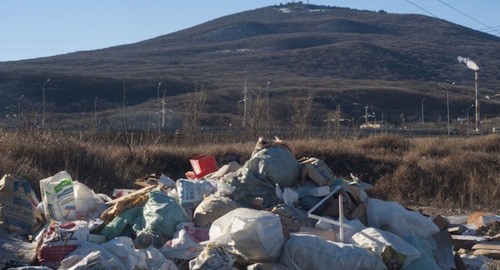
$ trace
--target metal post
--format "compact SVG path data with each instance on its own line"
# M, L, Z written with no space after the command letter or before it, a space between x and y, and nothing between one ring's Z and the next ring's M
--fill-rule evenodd
M466 127L467 131L466 134L468 137L469 133L469 109L475 106L474 105L473 103L472 105L467 108L466 113Z
M51 80L49 79L48 79L43 83L42 88L42 127L45 128L45 110L46 112L45 105L45 85Z
M165 125L165 116L166 112L165 107L165 96L166 90L163 91L162 106L162 126L164 129Z
M266 88L266 93L267 109L267 120L269 126L270 117L269 110L269 86L270 82L268 80Z
M449 137L450 133L450 118L449 101L449 87L453 86L454 84L455 86L455 82L451 82L450 85L451 86L448 87L444 86L441 86L446 90L447 108L447 134Z
M95 97L94 106L94 126L96 130L97 128L97 103L98 97Z
M425 96L422 100L421 105L421 112L422 116L420 117L422 117L421 122L423 126L424 124L424 106Z
M449 107L449 92L447 87L446 89L447 105L447 135L450 136L450 124Z
M21 112L22 114L21 106L21 102L24 97L24 95L21 95L19 99L18 100L18 117L21 118Z
M480 108L478 96L478 75L479 71L477 70L475 70L475 123L475 131L479 131L480 125Z
M161 133L161 128L160 115L161 111L160 102L160 92L161 82L158 83L157 92L157 103L158 115L157 119L158 121L158 133Z
M368 105L366 105L365 108L365 126L368 127Z
M246 128L247 114L247 103L249 96L248 97L247 83L247 79L246 77L244 84L243 98L244 108L244 115L242 124L243 128Z

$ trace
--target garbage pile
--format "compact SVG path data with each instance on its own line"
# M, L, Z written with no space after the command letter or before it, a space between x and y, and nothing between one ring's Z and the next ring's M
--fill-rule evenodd
M494 213L478 213L468 216L445 217L441 216L428 217L419 212L409 210L397 203L369 197L366 191L372 187L353 176L351 180L336 177L330 168L320 159L313 157L296 159L288 146L281 140L271 141L261 138L251 158L242 165L232 161L219 168L213 156L200 156L190 159L194 171L186 172L186 177L175 181L164 175L150 175L136 180L137 189L116 189L112 198L104 194L98 194L63 171L40 181L41 203L28 182L13 175L5 175L0 181L0 269L204 269L483 269L500 258L500 216Z

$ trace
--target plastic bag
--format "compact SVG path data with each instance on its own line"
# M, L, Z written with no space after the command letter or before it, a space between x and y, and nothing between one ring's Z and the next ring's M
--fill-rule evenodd
M423 216L421 213L407 210L397 202L388 202L372 198L368 200L366 211L368 223L368 226L378 228L386 229L402 237L409 236L418 236L423 238L427 238L434 234L439 232L439 228L429 219Z
M159 191L151 191L149 199L144 206L141 218L133 227L136 232L144 231L152 233L159 236L164 242L168 239L171 239L175 232L178 224L182 223L189 222L183 210L174 199Z
M391 261L397 260L397 263L405 267L416 258L420 257L420 252L401 238L395 234L375 228L370 227L362 230L352 236L351 243L356 244L372 251L385 261L384 262L387 266ZM396 254L386 254L389 255L395 255L384 257L383 254L387 252L388 247L394 250ZM404 256L397 256L400 254Z
M209 228L214 221L225 214L239 207L234 201L229 198L225 197L212 196L208 196L197 206L194 212L193 218L193 222L196 226L200 227Z
M276 260L281 253L281 249L284 243L284 238L280 218L276 215L266 211L262 211L245 208L238 208L228 213L213 222L209 232L210 241L222 244L228 244L233 246L238 253L242 256L245 263L268 261Z
M32 265L36 258L40 242L38 238L32 242L28 242L18 238L14 235L4 235L2 232L0 235L0 269L8 269L17 265Z
M295 185L300 176L300 165L293 155L289 150L279 147L267 148L261 150L254 155L236 172L236 176L231 179L225 179L229 184L236 187L232 195L237 202L247 206L252 206L256 195L264 199L263 206L268 207L274 204L272 200L278 200L275 191L276 183L282 188L291 187Z
M92 269L147 269L146 259L147 255L135 249L132 240L128 237L117 237L109 241L99 245L89 242L84 242L77 248L67 255L67 256L61 263L61 269L71 269L73 265L90 255L92 256L86 260L93 262L92 266L96 268L89 268ZM88 269L86 266L81 269ZM98 250L98 254L94 253Z
M99 218L100 214L108 207L102 199L101 200L103 194L99 194L102 196L97 196L94 191L89 188L84 184L77 181L73 181L76 210L77 219L82 220L87 220Z
M371 252L356 245L333 242L325 240L315 236L303 235L295 235L289 239L286 243L280 258L280 263L292 270L321 269L341 269L349 270L353 269L362 270L381 270L386 268L381 259Z
M204 249L204 245L200 243L209 239L209 230L205 228L199 228L190 223L183 223L178 225L179 230L175 233L173 238L165 243L160 249L160 251L166 258L171 259L175 259L190 260L198 256L203 249Z
M189 270L228 270L232 269L232 266L236 260L234 256L231 253L231 248L226 245L214 243L209 243L198 256L194 259L189 262Z
M89 230L86 221L76 221L63 223L52 222L46 232L43 238L43 243L38 255L38 259L41 265L47 266L53 268L59 267L60 261L84 242L87 242L89 235Z
M301 179L303 183L309 179L310 179L320 186L330 186L334 180L335 176L332 171L324 162L324 161L317 158L311 157L313 158L303 158L299 161L302 166Z
M77 216L73 182L71 176L66 171L62 171L53 176L40 180L40 186L45 215L48 221L51 219L63 222L76 220Z

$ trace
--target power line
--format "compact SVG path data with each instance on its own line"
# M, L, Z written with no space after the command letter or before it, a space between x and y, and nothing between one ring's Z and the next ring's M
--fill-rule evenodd
M486 28L491 30L498 34L500 34L498 31L483 23L476 19L461 11L447 3L441 0L437 0L441 3L445 5L459 13L465 16L486 27Z
M421 7L414 3L409 0L405 0L409 3L413 5L423 11L436 18L440 18L431 12Z

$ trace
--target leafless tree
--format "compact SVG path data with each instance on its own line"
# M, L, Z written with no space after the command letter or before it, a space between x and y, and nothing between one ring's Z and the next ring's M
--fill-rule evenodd
M196 88L194 93L187 94L186 100L184 106L186 109L183 120L183 127L182 129L185 137L189 143L194 144L199 136L201 129L201 118L204 111L205 104L206 100L206 95L202 89L198 91Z
M313 93L309 90L308 96L301 98L296 98L294 104L293 103L295 113L293 124L299 136L303 137L309 135L313 114L313 102L314 98Z

